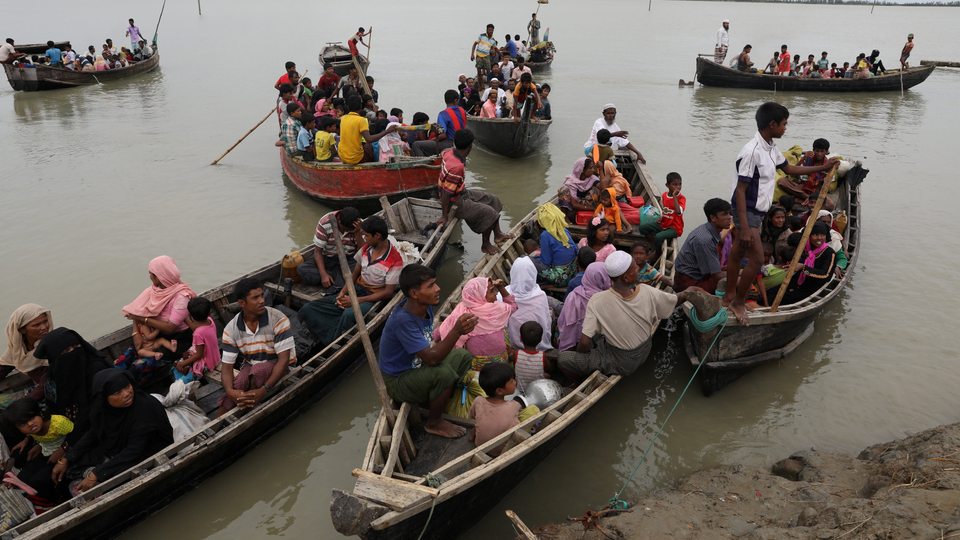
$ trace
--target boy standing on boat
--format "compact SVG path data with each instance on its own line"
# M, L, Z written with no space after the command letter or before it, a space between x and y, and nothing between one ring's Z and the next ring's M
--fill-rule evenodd
M142 38L139 28L135 24L133 18L128 19L129 25L126 31L125 35L129 37L131 42L131 47L135 52L139 47L139 43Z
M482 243L481 250L488 254L495 254L501 250L496 244L513 237L502 232L499 224L500 212L503 206L498 197L490 193L466 189L464 183L466 158L472 149L474 135L467 129L461 129L454 137L455 147L443 151L441 169L438 185L441 197L442 215L437 222L438 226L443 226L447 221L447 217L451 204L456 204L457 208L455 216L465 221L472 231L481 235ZM493 243L489 240L493 234Z
M760 106L756 114L758 132L742 149L737 158L732 197L734 236L729 261L741 261L746 255L747 263L742 271L745 276L755 276L759 270L763 260L763 252L759 232L762 221L771 206L776 185L776 170L780 169L788 175L807 175L830 169L840 161L835 158L828 159L823 165L806 167L790 165L778 149L773 139L781 138L786 130L789 113L785 106L772 102L767 102ZM753 279L746 279L738 282L741 271L740 264L728 264L726 293L722 304L729 307L742 325L748 326L747 310L753 311L752 307L746 306L745 300Z
M443 419L442 414L455 384L470 370L473 356L464 349L453 348L460 337L473 331L479 321L476 314L465 313L458 318L450 332L439 342L432 344L434 307L440 303L440 288L436 282L436 273L428 267L418 264L410 264L402 269L399 279L399 286L405 298L391 313L384 326L380 345L379 364L388 395L397 401L417 404L429 403L430 412L423 428L429 433L443 437L456 438L463 436L466 430Z
M914 34L910 33L912 34L908 34L907 41L903 48L900 59L901 65L903 70L909 69L908 59L914 47L913 38L914 40Z
M486 74L491 68L491 49L496 48L497 44L497 40L493 37L494 28L494 24L488 24L486 28L486 33L479 36L473 45L471 52L471 61L475 61L475 65L477 69L477 78L480 82L481 89L486 79Z

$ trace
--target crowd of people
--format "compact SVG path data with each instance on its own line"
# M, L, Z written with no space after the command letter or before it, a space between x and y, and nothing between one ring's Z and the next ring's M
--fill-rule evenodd
M827 51L822 51L819 58L810 53L802 62L800 54L791 55L786 44L781 45L780 51L774 52L772 58L761 68L751 59L752 45L747 44L742 50L730 63L731 67L747 73L760 73L785 77L814 78L828 79L833 78L856 78L861 79L885 74L886 70L881 59L879 50L874 49L869 56L865 53L860 53L853 62L844 62L840 65L829 60ZM718 33L714 56L714 63L723 64L729 47L729 20L724 20ZM914 34L907 35L907 40L901 52L900 63L903 70L909 70L909 59L914 46Z
M7 38L5 44L0 47L0 63L7 63L26 68L34 68L39 65L85 72L102 71L126 67L149 58L154 54L154 50L141 35L133 19L129 19L129 25L125 33L131 40L130 48L122 46L118 49L111 38L107 38L98 52L94 45L90 45L85 52L74 51L71 43L66 43L61 50L53 41L47 41L48 48L43 56L26 54L17 52L13 38Z

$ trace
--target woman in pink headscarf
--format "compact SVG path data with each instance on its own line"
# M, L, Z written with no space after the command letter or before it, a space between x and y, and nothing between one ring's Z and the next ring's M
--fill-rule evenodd
M122 309L123 315L134 323L134 332L145 334L151 329L158 329L161 337L177 342L177 350L173 351L163 348L158 349L163 353L162 361L169 362L178 359L191 345L192 332L186 324L188 301L198 295L186 284L182 281L180 271L172 258L164 255L155 258L149 264L149 274L152 285L144 290L135 300Z
M511 316L518 308L515 297L507 291L503 281L484 277L470 279L462 290L462 300L434 333L434 341L440 341L450 332L461 315L466 313L478 315L479 322L473 331L460 337L455 346L457 348L464 348L474 356L471 369L478 370L484 365L491 362L505 363L508 357L507 344L507 324ZM497 301L498 291L503 300Z

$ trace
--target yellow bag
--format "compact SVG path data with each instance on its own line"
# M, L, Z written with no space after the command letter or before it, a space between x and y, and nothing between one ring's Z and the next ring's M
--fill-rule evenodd
M478 380L479 371L470 370L454 388L451 398L447 403L444 410L446 414L463 418L467 418L473 402L478 397L486 397L486 394L480 386Z
M834 222L842 235L848 223L848 218L844 209L840 215L835 218Z

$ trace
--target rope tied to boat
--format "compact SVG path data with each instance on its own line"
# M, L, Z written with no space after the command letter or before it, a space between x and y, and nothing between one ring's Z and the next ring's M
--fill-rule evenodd
M705 320L700 320L695 307L691 307L688 319L697 331L701 333L706 333L726 323L728 316L728 311L725 307L720 309L717 314Z
M429 473L423 476L428 486L435 489L440 487L445 480L444 476ZM422 539L432 518L432 516L436 503L437 497L434 497L431 506L429 514L423 529L417 539L418 540Z
M691 310L690 322L697 321L701 324L712 324L722 314L722 321L708 328L708 330L720 325L720 331L718 331L706 353L698 364L692 376L678 398L670 412L651 441L648 447L641 457L639 461L621 488L613 497L609 499L609 507L614 509L625 510L629 507L628 503L619 498L630 483L644 461L646 457L661 434L665 426L679 405L685 394L697 376L700 369L705 362L704 359L708 357L717 340L727 324L726 308L722 308L718 314L706 323L700 322L694 315L695 311ZM699 328L695 322L694 324L695 328Z

